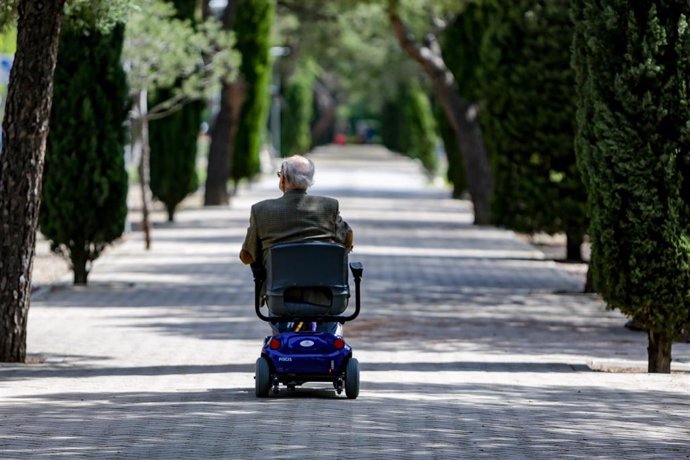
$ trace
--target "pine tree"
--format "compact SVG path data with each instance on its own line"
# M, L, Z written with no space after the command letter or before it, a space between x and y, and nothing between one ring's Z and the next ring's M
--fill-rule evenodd
M199 184L196 171L197 149L197 143L200 125L205 104L201 100L186 104L176 112L162 119L152 120L149 125L150 169L150 186L153 196L165 205L169 221L173 221L175 211L179 203L189 194L195 191ZM189 21L194 24L196 4L185 0L167 0L174 3L177 13L176 18ZM150 106L155 106L157 102L168 100L172 95L170 90L159 90Z
M488 149L492 157L495 184L492 213L495 224L526 233L546 232L551 234L565 231L568 241L568 260L582 260L580 248L587 228L585 190L577 167L574 149L575 117L574 75L570 65L573 28L569 16L569 0L519 0L502 4L496 8L481 47L481 92L484 102L482 125Z
M241 54L242 60L240 68L240 76L245 88L245 97L240 114L240 120L232 160L231 175L236 185L242 178L251 178L260 172L260 160L259 156L266 118L269 99L268 87L271 74L269 54L271 34L275 10L274 0L242 0L238 3L235 20L236 48Z
M596 286L611 307L619 309L648 330L648 368L650 372L670 372L672 342L687 325L690 311L690 242L683 185L688 181L686 165L690 144L690 95L690 4L684 0L656 0L645 2L610 0L605 5L591 0L575 0L572 11L576 29L573 61L577 76L578 102L577 116L578 134L576 141L578 160L583 170L590 203L593 272Z
M51 249L70 260L76 284L86 284L89 264L98 257L104 248L122 234L127 212L126 202L128 182L124 164L125 122L127 115L127 92L126 78L120 62L123 39L124 26L118 25L110 34L91 29L88 34L66 26L61 35L59 57L55 72L54 99L51 114L39 223L42 232L51 242Z

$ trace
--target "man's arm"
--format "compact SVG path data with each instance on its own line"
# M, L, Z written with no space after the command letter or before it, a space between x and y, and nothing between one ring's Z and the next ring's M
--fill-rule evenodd
M240 260L247 265L255 263L260 259L259 255L259 251L261 251L260 244L258 237L255 218L254 207L252 207L250 215L250 221L242 248L239 255Z
M338 203L336 210L335 232L337 240L342 244L343 244L348 252L351 252L353 247L353 232L349 225L344 221L340 215L339 210L339 205Z
M347 252L351 252L353 248L353 232L351 228L348 228L345 239L343 243L343 244L346 248Z

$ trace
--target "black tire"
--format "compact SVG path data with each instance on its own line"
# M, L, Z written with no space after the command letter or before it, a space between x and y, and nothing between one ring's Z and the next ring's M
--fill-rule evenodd
M270 367L267 359L263 356L258 358L256 362L255 375L255 392L257 397L266 397L268 394L271 386L270 371Z
M350 358L348 362L346 367L345 380L345 391L347 398L351 399L355 399L358 397L359 393L360 373L358 360L354 358Z

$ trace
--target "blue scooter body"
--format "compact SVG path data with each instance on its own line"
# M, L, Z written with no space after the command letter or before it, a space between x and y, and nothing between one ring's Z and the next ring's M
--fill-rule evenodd
M343 324L356 318L361 310L360 286L363 269L362 263L354 262L349 264L355 283L355 311L347 316L340 316L344 311L349 293L347 278L347 254L344 247L335 243L313 242L277 244L270 248L266 267L252 266L255 289L255 313L262 320L273 324L286 322L296 324L297 331L282 332L265 338L260 357L256 360L255 377L255 392L257 397L265 397L271 392L277 394L281 384L292 390L306 382L331 382L339 395L344 390L348 399L356 399L359 393L359 361L352 356L352 350L342 337L331 332L317 332L318 324L337 323ZM332 297L331 308L335 308L332 315L329 310L322 310L324 305L314 304L300 298L305 294L299 289L312 289L321 296ZM261 307L265 303L268 307L270 315L262 314ZM307 330L302 330L300 324L312 326Z
M323 376L324 380L333 379L343 371L343 367L347 360L352 354L352 350L342 337L328 332L317 332L305 331L303 332L285 332L274 336L270 336L265 339L262 351L262 355L269 359L275 372L281 377L287 375L294 379L303 376L309 380L313 380L317 376Z

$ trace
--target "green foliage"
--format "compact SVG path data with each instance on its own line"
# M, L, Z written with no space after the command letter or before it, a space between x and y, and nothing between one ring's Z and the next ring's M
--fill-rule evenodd
M12 27L16 20L16 11L18 0L3 0L0 4L0 32L4 32L8 27Z
M448 164L447 169L447 178L449 183L453 185L452 197L456 198L461 198L463 193L467 188L467 183L460 149L454 132L445 114L437 104L433 111L439 135L444 145Z
M690 121L688 83L690 72L690 4L686 1L653 0L648 2L608 1L605 6L590 0L575 0L572 6L577 31L574 46L574 66L577 72L578 104L577 116L578 128L577 146L578 160L584 172L591 211L592 256L595 284L611 307L618 308L652 331L670 338L676 337L690 314L690 242L682 188L686 173L685 164L690 145Z
M467 100L477 104L481 104L481 57L480 53L486 30L496 7L496 3L492 0L475 0L466 2L460 13L452 19L439 37L439 43L444 61L449 70L453 73L460 93ZM453 196L459 198L467 185L464 169L462 154L455 135L445 113L439 109L436 113L436 118L442 140L444 144L448 166L447 176L449 181L453 186Z
M240 68L240 74L245 86L245 98L240 114L240 119L235 144L231 174L236 183L241 179L254 177L260 170L260 160L259 156L269 100L269 85L271 74L269 54L271 35L275 11L274 0L251 0L238 3L235 20L235 30L237 41L237 49L243 58Z
M142 0L67 0L65 7L64 26L73 28L88 34L94 30L98 30L103 33L107 33L118 24L124 22L128 13L131 8L137 8L137 4ZM0 5L0 32L4 31L6 27L11 26L16 19L18 0L1 0Z
M381 133L383 143L387 148L420 160L425 169L429 174L433 175L437 169L435 121L429 100L425 93L417 83L406 85L400 85L397 97L386 102L382 110Z
M197 143L202 115L205 104L199 101L184 105L181 109L164 118L151 121L149 125L150 169L150 186L153 196L165 205L169 221L173 220L176 207L187 195L195 191L198 187L199 181L196 173ZM195 3L181 0L174 0L177 19L188 20L194 28ZM174 92L169 89L162 89L157 92L150 105L153 107L174 97Z
M437 160L435 146L436 142L435 125L430 103L426 94L420 89L410 87L410 91L404 96L405 104L403 108L406 121L406 129L409 130L410 141L410 145L407 153L413 158L419 159L427 172L432 175L435 173L437 166Z
M480 51L480 91L484 101L482 124L486 144L492 158L495 182L492 214L496 224L527 233L543 231L549 233L564 232L580 241L586 230L586 196L577 166L574 150L575 117L574 75L570 65L570 46L574 32L569 17L569 0L517 0L497 7L492 14L491 26L487 29Z
M477 102L480 98L479 93L480 49L484 31L488 23L488 12L477 2L472 2L445 28L439 39L443 57L448 69L454 74L460 93L469 100ZM466 182L461 152L456 137L445 114L440 108L435 111L440 134L444 145L448 162L447 178L453 186L453 195L458 198L466 186Z
M196 28L192 27L191 20L176 19L177 12L173 6L161 0L147 0L131 10L128 18L123 60L132 94L143 91L154 92L159 89L173 88L172 98L149 109L150 116L178 108L182 102L210 97L218 92L222 82L232 80L236 74L239 56L233 49L234 39L232 34L221 30L221 25L218 21L210 19L205 21Z
M313 87L315 76L315 67L311 62L301 67L295 72L287 83L283 96L284 100L281 112L281 156L289 156L298 154L302 155L309 151L311 144L310 124L313 114Z
M409 146L409 139L405 125L404 113L402 109L402 99L397 98L392 98L385 102L381 110L381 139L384 146L390 150L396 152L403 153L407 151ZM399 90L402 92L402 88Z
M103 33L107 33L119 24L124 23L131 8L138 8L137 4L142 2L139 0L68 0L65 5L65 27L70 27L83 33L88 34L92 31L97 30Z
M127 211L126 201L128 184L124 163L125 134L123 124L127 116L127 93L126 78L120 63L124 26L119 26L106 35L93 29L88 36L69 28L63 30L60 43L59 57L55 73L54 93L43 182L40 221L41 232L51 241L52 249L69 259L75 272L75 281L86 282L86 265L97 258L105 246L120 236L123 230Z
M12 27L7 27L4 31L0 33L0 53L14 54L16 49L17 33L16 28Z
M164 118L152 121L149 126L150 164L150 186L153 196L165 205L169 220L173 220L176 208L184 199L188 195L197 190L199 183L196 169L197 151L197 140L204 107L204 103L198 101L187 104L179 110ZM169 93L163 91L158 94L161 99L168 97Z
M481 71L482 62L481 51L486 32L492 22L498 6L495 0L475 0L469 2L463 10L448 25L439 37L439 41L444 61L449 70L453 73L458 86L459 92L467 100L475 102L482 100L481 89L481 82L482 78Z
M13 27L8 27L2 32L0 32L0 53L9 54L14 54L16 47L16 29ZM6 84L0 82L0 121L2 121L4 114L4 99L7 89Z
M321 88L325 88L341 106L338 115L344 125L342 117L356 113L379 113L385 100L395 97L398 84L417 77L419 67L402 52L390 29L383 2L354 0L342 0L327 2L316 0L289 0L280 2L281 6L286 4L301 8L280 8L277 21L280 43L289 46L291 50L290 56L283 59L290 61L297 70L310 62L316 63L315 72ZM307 5L319 4L315 10L307 10ZM314 115L316 120L320 119L321 113L317 110ZM328 136L328 141L332 141L332 136Z

